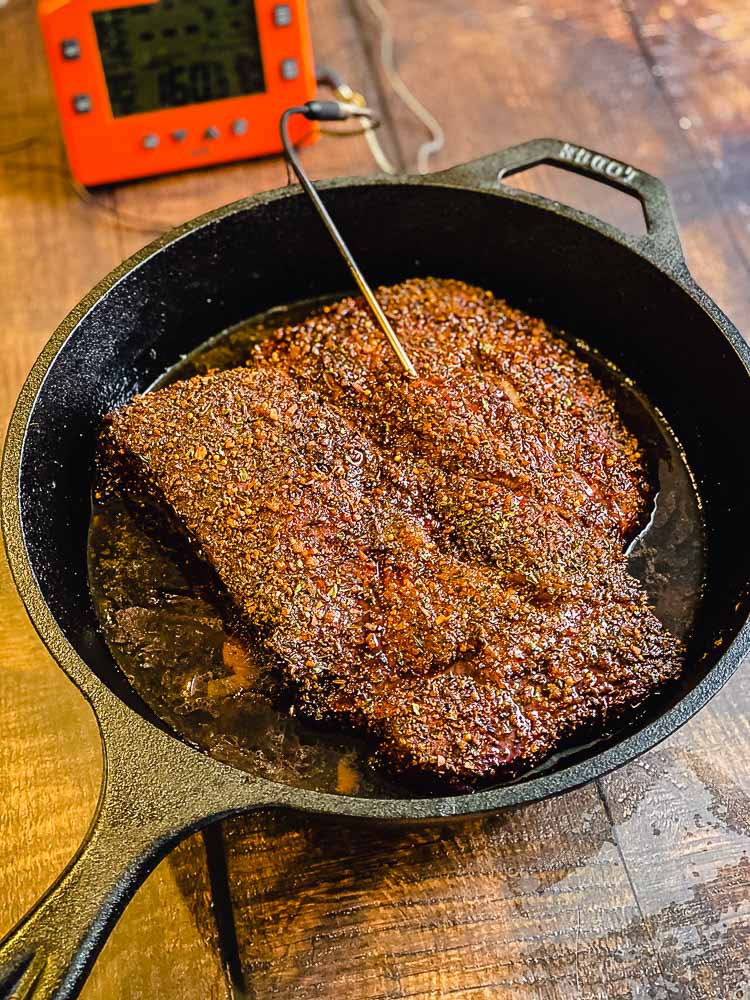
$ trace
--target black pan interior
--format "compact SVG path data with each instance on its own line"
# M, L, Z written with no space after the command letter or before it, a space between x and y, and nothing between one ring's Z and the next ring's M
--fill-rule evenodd
M492 289L515 304L582 338L633 378L663 413L682 442L703 499L708 530L707 592L683 684L637 723L642 726L693 687L708 673L747 616L747 572L740 554L747 551L750 532L750 474L738 433L746 418L750 389L748 372L715 321L684 289L632 250L563 214L505 196L425 185L376 183L330 189L325 200L373 284L426 274L461 278ZM98 628L87 584L86 539L94 441L101 415L147 387L182 356L213 335L272 306L333 293L349 285L348 275L307 200L296 195L235 208L192 230L130 270L78 321L54 360L32 408L24 447L20 485L21 516L30 562L44 597L66 636L92 669L129 704L152 717L116 668Z

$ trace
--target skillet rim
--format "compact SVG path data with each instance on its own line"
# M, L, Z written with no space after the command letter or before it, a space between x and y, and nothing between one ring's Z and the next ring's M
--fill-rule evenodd
M224 218L274 202L306 197L296 185L246 197L209 211L165 233L126 259L93 287L65 317L42 349L23 385L9 422L3 453L0 492L0 520L12 578L34 628L55 661L89 702L100 731L106 772L108 744L117 729L138 728L134 720L167 739L162 764L168 768L178 757L195 772L197 796L201 795L199 781L218 779L227 791L227 813L258 807L279 807L345 817L404 822L487 814L570 791L605 775L650 750L684 725L720 690L750 650L750 614L730 644L704 678L675 705L639 731L577 764L534 778L479 791L439 797L370 798L315 791L252 776L192 747L176 734L162 730L120 699L91 669L66 638L39 588L25 545L19 499L19 484L27 426L47 373L82 319L121 281L159 251ZM681 256L671 247L623 233L606 222L577 209L525 191L460 178L461 166L432 176L339 178L317 184L322 191L347 187L428 186L520 201L594 230L640 257L678 286L709 317L738 358L750 380L750 347L730 320L694 280ZM246 801L236 801L240 791L245 788Z

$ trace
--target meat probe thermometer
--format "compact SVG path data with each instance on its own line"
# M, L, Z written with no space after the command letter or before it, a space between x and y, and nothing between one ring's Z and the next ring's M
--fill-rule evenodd
M303 167L289 138L287 126L288 119L294 115L301 115L312 121L343 121L353 117L374 120L374 113L368 108L352 102L312 100L300 106L290 107L283 112L280 122L280 132L285 155L304 190L311 200L367 302L378 324L385 335L407 375L414 378L418 376L413 364L339 231L321 199L319 194Z

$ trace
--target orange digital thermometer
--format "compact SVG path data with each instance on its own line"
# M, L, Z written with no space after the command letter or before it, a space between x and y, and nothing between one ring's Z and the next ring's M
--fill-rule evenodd
M76 179L88 186L280 152L279 119L285 108L311 100L315 91L315 72L305 0L281 3L265 0L40 0L38 12L55 90L70 167ZM291 124L293 141L301 140L312 126L299 118Z

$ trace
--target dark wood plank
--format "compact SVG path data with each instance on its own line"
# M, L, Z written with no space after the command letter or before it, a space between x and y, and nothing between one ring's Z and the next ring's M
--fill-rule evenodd
M332 995L361 998L476 997L521 1000L583 996L628 998L634 966L630 957L614 970L601 962L606 955L639 953L641 929L626 873L611 838L610 822L593 788L585 788L560 801L544 803L490 820L415 831L388 831L314 825L289 817L253 817L231 825L227 832L237 912L248 976L257 996L308 998ZM645 973L656 974L654 962L644 964Z
M724 223L734 239L736 252L747 266L750 259L750 197L747 180L747 165L750 152L750 6L734 0L692 0L688 3L628 0L628 10L634 31L664 104L670 109L683 134L684 144L692 151L694 160L703 174Z
M748 763L750 680L746 669L739 673L703 713L642 763L608 778L603 784L621 850L634 885L644 923L660 957L665 987L677 987L685 997L743 996L750 992L748 961L750 938L750 871L746 857L750 832L750 769ZM746 164L750 124L748 39L750 31L750 12L745 4L727 2L655 3L633 0L626 5L631 28L648 65L663 112L676 122L675 146L691 165L693 183L683 190L681 206L689 220L685 241L697 277L712 289L745 333L750 330L747 290L750 200ZM728 233L718 254L703 226L708 215ZM706 190L707 198L696 197L695 188Z
M407 83L439 113L446 132L446 146L437 163L446 167L534 137L553 136L602 150L616 158L640 165L663 179L672 193L689 261L697 278L737 321L750 315L750 300L744 260L738 258L736 244L707 175L692 152L687 133L679 127L675 111L666 102L647 63L630 17L617 2L592 4L587 0L568 0L505 4L445 2L437 8L427 0L406 3L390 3L398 29L402 71ZM531 172L522 186L571 202L622 225L632 219L632 209L623 197L602 186L552 169ZM406 158L411 162L423 133L406 110L396 101L391 111L401 133ZM713 79L699 77L695 85L709 92L715 86ZM690 10L691 0L681 9Z
M688 999L747 997L750 978L750 864L747 857L750 840L750 769L746 760L750 733L747 717L737 712L738 697L746 706L749 690L744 676L714 708L705 711L669 742L636 764L605 779L603 786L618 845L634 888L639 912L639 923L658 958L659 974L649 984Z

